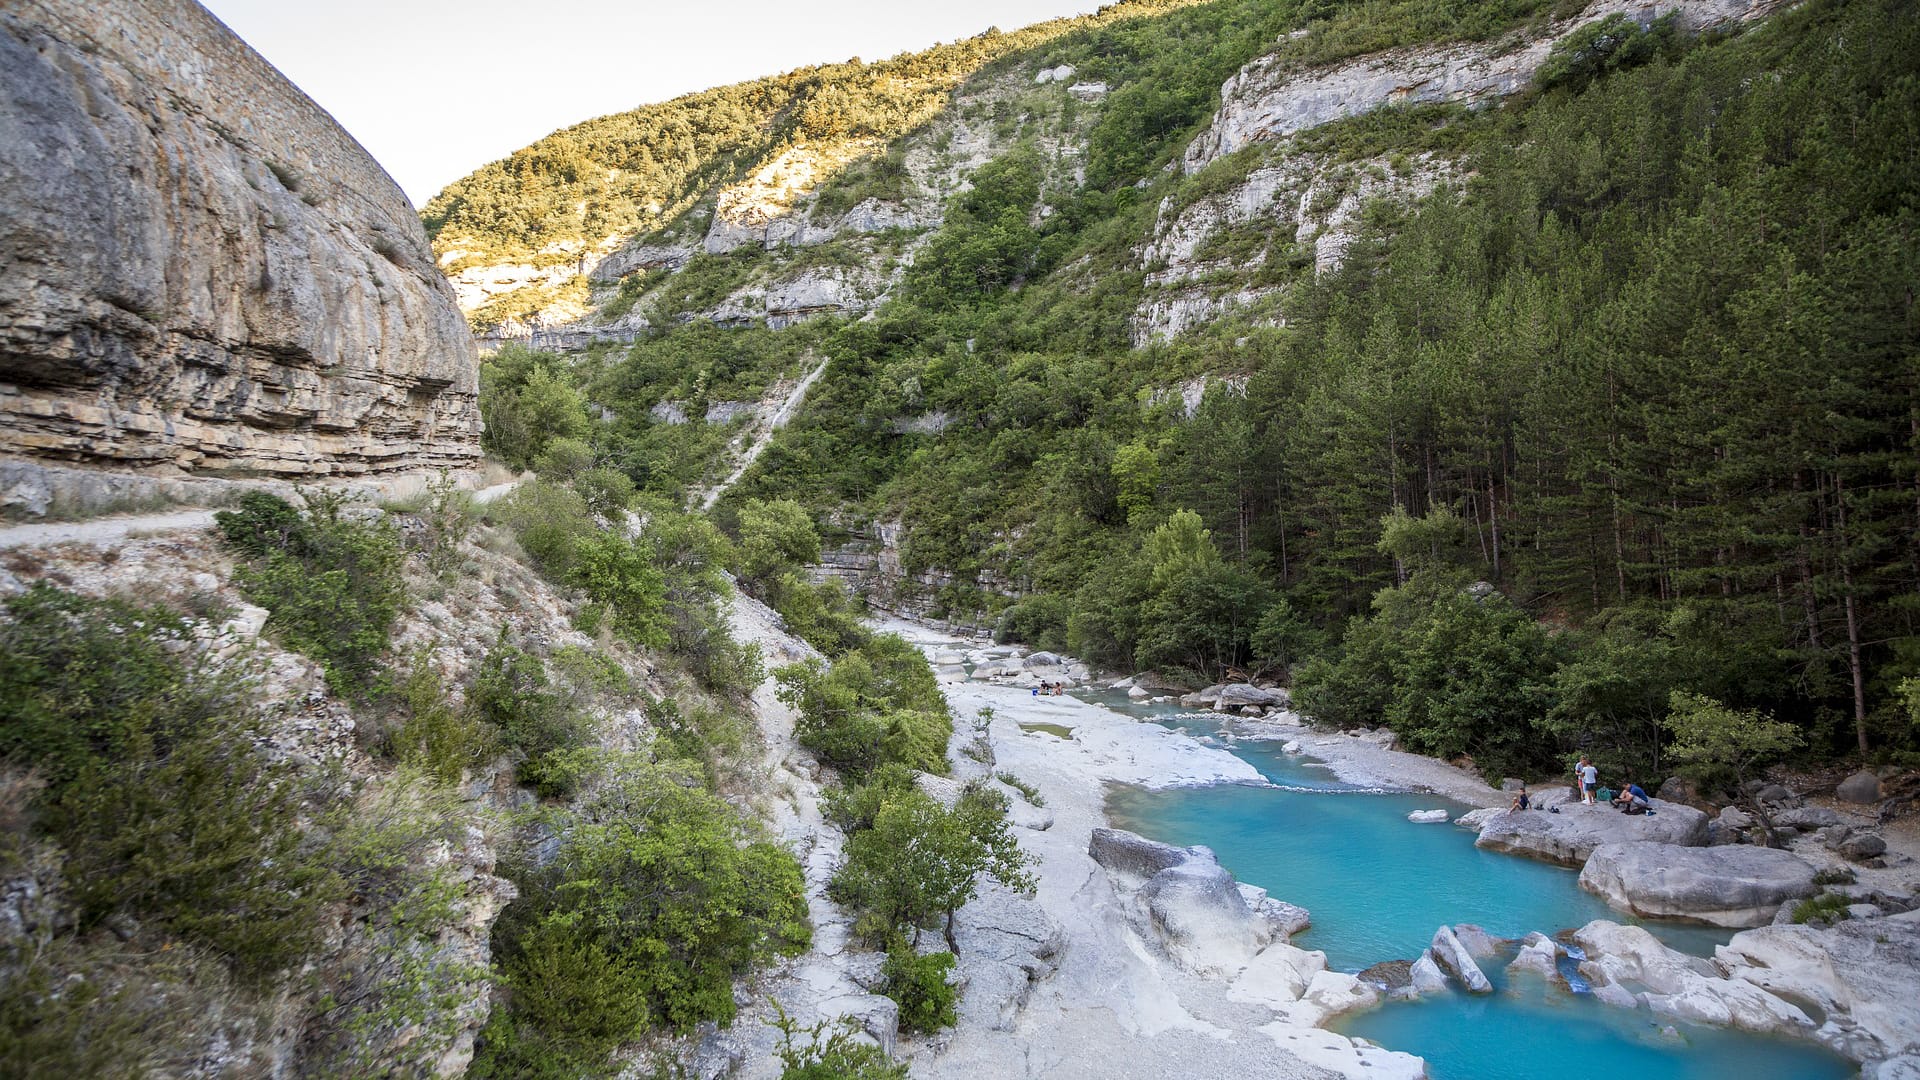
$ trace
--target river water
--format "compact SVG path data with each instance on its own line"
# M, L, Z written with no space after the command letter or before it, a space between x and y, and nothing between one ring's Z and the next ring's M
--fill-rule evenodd
M1499 938L1576 928L1596 918L1641 923L1674 948L1704 956L1730 936L1730 930L1628 919L1578 887L1576 872L1537 861L1479 850L1470 831L1447 824L1415 824L1404 820L1410 810L1444 808L1456 815L1471 808L1434 796L1360 788L1338 781L1328 770L1265 741L1227 747L1262 773L1272 786L1235 784L1156 791L1118 789L1108 803L1114 825L1164 842L1208 845L1235 876L1312 912L1313 926L1292 940L1302 948L1324 951L1333 969L1355 973L1379 961L1416 958L1441 924L1476 923ZM1837 1080L1857 1073L1852 1063L1809 1043L1668 1022L1647 1012L1615 1009L1524 975L1508 983L1502 960L1485 964L1496 993L1477 997L1454 990L1416 1002L1395 1002L1339 1021L1338 1030L1426 1058L1432 1080L1525 1080L1568 1076L1661 1080ZM1136 705L1111 692L1090 691L1075 696L1212 740L1221 718L1186 714L1167 706Z

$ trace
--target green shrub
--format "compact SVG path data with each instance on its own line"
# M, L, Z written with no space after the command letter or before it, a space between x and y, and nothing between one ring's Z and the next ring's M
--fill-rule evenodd
M425 528L417 544L424 554L429 571L442 582L451 583L467 565L461 550L480 514L471 494L456 488L444 471L429 487L427 504L420 516Z
M635 644L658 646L666 644L667 634L663 576L652 560L652 549L647 543L610 530L591 532L575 540L573 565L566 581L581 588L615 633Z
M821 540L812 519L798 503L790 499L747 501L738 512L738 540L735 566L742 583L758 593L782 575L820 561Z
M1049 651L1065 651L1069 648L1068 625L1071 613L1071 603L1066 597L1050 593L1038 593L1024 598L1003 610L994 628L994 642L1002 644L1018 643Z
M469 693L470 709L497 734L499 744L516 755L516 778L547 798L572 795L575 777L563 762L564 751L586 744L591 732L591 720L554 689L542 659L507 642L504 630L481 664Z
M482 1043L476 1076L504 1076L551 1051L576 1059L594 1059L652 1027L686 1030L704 1019L727 1024L735 1014L731 980L751 966L776 954L803 951L809 941L804 880L791 854L753 834L734 809L677 773L632 757L599 758L595 795L573 817L556 822L561 847L549 865L516 874L522 893L495 925L494 942L510 996Z
M857 1038L858 1026L845 1016L835 1021L822 1021L804 1029L799 1028L775 1002L778 1018L775 1025L781 1033L781 1041L775 1052L783 1067L779 1080L906 1080L908 1069L906 1064L893 1061L881 1047ZM803 1030L809 1039L806 1047L795 1046L794 1034Z
M393 695L406 717L387 737L388 748L395 760L417 766L440 781L451 784L459 782L467 770L486 760L499 747L494 729L475 708L456 709L445 699L443 677L433 663L430 651L415 652L406 673Z
M898 763L887 763L873 770L863 782L833 786L826 791L824 808L827 818L849 835L872 828L881 808L888 802L898 798L915 788L915 771Z
M244 496L239 509L214 515L228 543L250 558L236 569L235 578L249 597L270 612L268 624L288 646L319 660L336 692L363 696L372 689L393 622L405 600L402 578L402 552L397 531L385 519L359 520L346 515L347 495L313 489L302 493L307 508L302 514L274 495L256 492Z
M523 484L499 503L493 512L506 524L535 569L550 580L565 581L571 573L576 561L575 548L580 539L591 534L596 527L584 498L565 485L542 480Z
M623 527L625 523L623 513L633 500L637 490L630 476L616 470L602 467L583 470L573 477L573 484L591 512L617 527Z
M340 883L302 827L301 794L290 766L269 762L257 747L258 719L244 704L237 675L213 667L187 642L186 625L166 610L84 598L41 583L5 603L7 619L0 623L0 759L45 777L39 826L67 851L67 888L83 928L124 914L220 952L242 974L261 977L298 960L319 940L319 909L340 892Z
M6 618L0 622L0 757L32 766L57 795L84 773L97 772L116 762L167 754L177 742L237 711L240 686L213 673L205 665L181 658L180 645L192 638L189 623L172 612L115 599L91 600L40 582L4 603Z
M790 631L828 656L837 656L868 641L871 635L863 622L860 601L837 578L813 584L797 571L785 571L765 589L764 598L781 616Z
M571 383L563 358L508 345L481 364L480 408L483 420L482 447L514 469L531 469L550 444L560 439L584 440L593 429L583 393Z
M1791 921L1796 924L1837 922L1849 918L1848 909L1853 900L1841 893L1823 893L1818 896L1799 901L1792 910Z
M541 478L555 482L564 482L572 480L579 474L593 468L595 455L591 446L581 439L570 437L559 437L550 441L534 460L533 468Z
M919 651L895 635L877 635L827 666L812 660L777 670L781 698L801 712L796 728L799 741L835 766L861 776L890 761L930 772L946 772L945 748L951 736L951 721L930 668Z
M134 1078L189 1073L204 1051L204 1017L215 1008L238 1024L250 1019L235 1002L223 973L193 948L131 955L114 944L59 937L42 940L15 940L0 948L0 1077Z
M889 949L882 971L882 993L899 1004L899 1025L903 1031L929 1033L956 1023L955 1005L957 990L947 978L957 958L950 952L917 953L903 941L897 941Z
M1536 81L1543 87L1565 86L1577 92L1594 80L1610 72L1637 66L1673 49L1676 35L1676 17L1671 13L1642 28L1630 15L1616 14L1581 27L1555 44L1536 74Z

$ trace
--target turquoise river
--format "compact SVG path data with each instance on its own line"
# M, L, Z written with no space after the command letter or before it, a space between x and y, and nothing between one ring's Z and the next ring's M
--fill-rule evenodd
M1476 923L1500 938L1571 929L1597 918L1630 921L1578 887L1575 872L1532 860L1481 851L1470 831L1447 825L1416 825L1405 820L1408 811L1443 807L1456 814L1471 808L1435 796L1381 791L1341 783L1325 768L1267 742L1243 742L1229 749L1259 770L1273 786L1230 784L1160 791L1118 790L1108 802L1114 825L1164 842L1208 845L1237 877L1311 911L1314 924L1293 943L1325 952L1334 969L1355 973L1379 961L1416 958L1441 924ZM1857 1074L1851 1063L1812 1044L1669 1022L1645 1012L1607 1008L1587 994L1549 988L1540 980L1521 976L1510 985L1497 961L1486 965L1496 993L1476 997L1454 990L1416 1002L1396 1002L1341 1020L1338 1030L1426 1058L1432 1080L1529 1080L1572 1076L1652 1080L1837 1080ZM1220 718L1186 715L1166 706L1132 705L1117 693L1087 692L1077 697L1211 738ZM1710 928L1648 922L1643 924L1674 948L1706 956L1730 934Z

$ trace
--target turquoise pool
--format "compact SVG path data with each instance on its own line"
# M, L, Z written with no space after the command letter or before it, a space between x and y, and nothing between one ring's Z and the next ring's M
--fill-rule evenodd
M1379 961L1416 958L1441 924L1474 923L1503 938L1575 928L1595 918L1630 921L1578 887L1575 872L1543 863L1479 850L1470 831L1447 824L1413 824L1404 819L1410 810L1443 807L1456 814L1469 808L1437 797L1361 789L1339 782L1325 769L1267 743L1244 743L1231 750L1260 770L1273 786L1225 785L1164 791L1117 790L1108 802L1114 825L1169 843L1208 845L1237 877L1311 911L1314 926L1293 940L1303 948L1323 950L1335 969L1356 972ZM1454 992L1346 1018L1339 1030L1427 1058L1433 1080L1490 1080L1578 1076L1763 1080L1836 1080L1856 1074L1852 1064L1813 1045L1659 1021L1644 1011L1617 1010L1523 977L1509 987L1498 964L1487 965L1497 992L1480 997ZM1707 956L1731 932L1704 927L1642 922L1675 948ZM1185 718L1166 706L1137 706L1105 693L1085 696L1103 705L1204 734L1218 726L1215 718Z

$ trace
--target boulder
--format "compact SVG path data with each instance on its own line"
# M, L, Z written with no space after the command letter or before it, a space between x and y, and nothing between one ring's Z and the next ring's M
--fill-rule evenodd
M1715 820L1724 828L1732 830L1743 830L1751 827L1755 824L1755 820L1751 815L1737 807L1729 805L1721 810Z
M1193 850L1153 841L1126 831L1108 828L1095 828L1090 836L1088 854L1095 862L1108 869L1144 879L1183 863L1193 856Z
M1142 701L1150 698L1152 695L1150 691L1143 687L1136 685L1128 689L1127 696L1132 701Z
M1409 812L1405 817L1409 822L1420 823L1446 823L1450 816L1446 809L1430 809Z
M1250 909L1267 920L1277 940L1283 940L1310 927L1311 917L1307 909L1272 898L1264 888L1241 882L1237 887Z
M1775 784L1766 784L1758 789L1755 793L1755 798L1766 803L1784 803L1797 797L1794 792L1783 785Z
M1207 853L1155 874L1142 887L1139 894L1164 945L1185 968L1202 973L1215 973L1240 968L1270 940L1271 932L1262 917L1257 916L1242 897L1231 874Z
M1289 700L1284 691L1269 690L1247 684L1229 684L1219 688L1215 698L1215 707L1224 710L1251 705L1260 706L1285 705Z
M1422 996L1443 991L1446 985L1446 976L1434 960L1431 950L1426 950L1413 964L1409 971L1410 987L1415 994Z
M1492 989L1491 983L1480 969L1469 951L1451 927L1443 926L1436 931L1428 952L1441 969L1458 980L1467 991L1478 994L1490 993Z
M1067 658L1054 653L1043 651L1038 651L1028 655L1024 659L1025 668L1054 667L1063 666L1069 662Z
M1063 931L1039 903L996 884L990 884L955 914L955 934L959 949L955 981L964 987L957 1008L961 1023L982 1030L1011 1031L1030 994L1033 984L1054 971L1064 942Z
M1456 937L1469 954L1477 960L1490 958L1496 956L1499 950L1498 942L1480 926L1473 924L1456 924L1453 928Z
M1658 993L1672 993L1684 987L1692 977L1713 978L1721 974L1711 961L1682 953L1667 946L1642 927L1620 924L1605 920L1595 920L1574 932L1573 941L1586 954L1580 965L1581 973L1596 983L1634 983Z
M1661 843L1606 843L1593 851L1580 875L1580 886L1604 898L1614 909L1644 917L1689 919L1726 927L1753 927L1768 924L1784 903L1814 894L1815 867L1788 851L1748 846L1695 847Z
M1665 780L1654 794L1656 798L1663 801L1693 805L1703 801L1697 785L1691 780L1676 776Z
M1721 968L1702 958L1692 957L1665 946L1643 928L1596 920L1575 933L1574 939L1588 954L1579 971L1593 983L1596 995L1611 1004L1627 1004L1619 993L1600 994L1603 986L1644 988L1636 1000L1659 1016L1775 1034L1807 1034L1817 1026L1797 1005L1754 984L1721 977Z
M1513 961L1508 965L1507 970L1510 975L1519 972L1529 972L1550 980L1559 977L1558 958L1561 950L1553 940L1536 931L1526 937L1525 942Z
M1707 839L1707 815L1695 808L1655 800L1650 814L1627 815L1605 806L1566 805L1559 813L1529 811L1492 816L1481 828L1476 846L1528 856L1579 868L1596 848L1606 843L1655 842L1690 847L1704 846Z
M1507 809L1500 807L1488 807L1470 811L1454 819L1454 824L1478 832L1488 820L1497 815L1508 813Z
M1835 792L1837 798L1846 802L1858 804L1870 804L1878 802L1881 796L1881 786L1879 777L1871 772L1862 770L1851 775L1839 784Z
M1916 1050L1866 1064L1861 1071L1861 1080L1920 1080L1920 1048Z
M1920 914L1916 912L1866 920L1845 920L1828 929L1794 924L1742 931L1714 953L1731 980L1752 984L1789 1001L1802 1002L1824 1014L1822 1040L1857 1062L1920 1049L1920 979Z
M1835 852L1852 861L1863 861L1883 855L1887 849L1887 843L1880 835L1863 831L1853 831L1832 848Z
M1784 827L1810 831L1837 825L1849 824L1848 820L1835 811L1820 807L1797 807L1771 814L1772 823L1777 827Z

